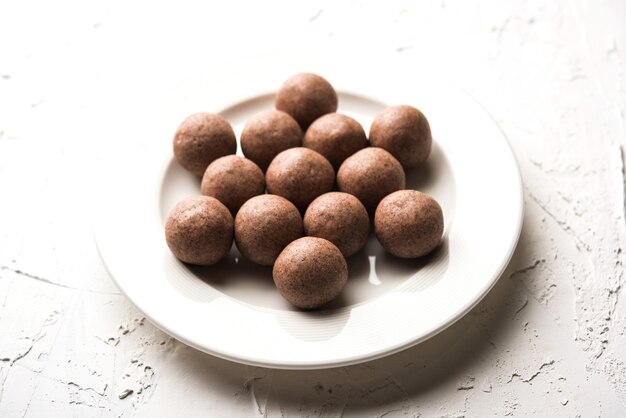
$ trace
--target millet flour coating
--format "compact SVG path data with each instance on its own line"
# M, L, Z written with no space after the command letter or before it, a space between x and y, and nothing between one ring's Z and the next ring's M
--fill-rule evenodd
M348 272L346 261L337 247L325 239L313 237L304 237L292 242L282 251L273 267L273 278L278 290L285 299L295 306L304 309L312 309L320 307L335 299L341 292L347 282Z
M304 135L303 146L311 149L321 154L329 160L336 171L344 160L359 150L368 146L368 142L365 132L360 124L352 118L346 115L338 113L329 113L315 120L309 127Z
M309 205L304 216L305 235L323 238L331 242L338 247L344 257L348 257L359 251L366 243L370 229L370 223L367 211L363 205L355 196L340 192L329 192L318 197Z
M301 215L297 208L286 199L275 195L266 194L253 197L244 203L236 215L234 223L234 234L236 246L243 256L255 263L263 265L272 265L283 249L291 242L303 236L303 227Z
M228 209L215 198L206 196L192 196L178 203L170 213L166 222L165 231L167 245L175 256L183 262L199 265L212 265L224 258L228 253L232 245L233 239L233 219Z
M432 138L429 123L421 111L411 106L401 105L387 108L376 116L370 128L369 137L371 146L383 148L392 154L402 165L406 169L417 167L426 161L430 153L432 145Z
M186 169L197 176L201 177L210 163L220 157L235 153L237 145L235 135L231 126L222 116L208 113L195 113L186 118L178 128L173 139L173 149L176 160Z
M275 157L268 168L266 174L266 183L268 192L284 197L293 203L300 211L304 212L311 201L320 195L332 190L335 179L335 172L328 160L318 153L307 148L299 147L289 149L282 152Z
M283 111L291 115L300 125L305 130L316 119L325 114L337 111L338 100L336 92L330 83L319 75L308 73L301 73L293 76L286 80L277 92L275 99L275 106L277 110Z
M400 163L389 153L381 148L369 147L361 150L346 159L337 172L337 184L340 191L351 194L358 198L368 210L373 211L384 196L405 187L405 173Z
M442 209L435 199L421 192L414 190L402 190L391 194L384 198L377 207L375 214L375 232L378 239L384 249L393 255L403 258L416 258L426 255L440 244L444 228L444 222Z
M230 155L216 159L210 164L204 174L201 185L201 194L214 197L219 200L235 215L243 203L252 197L265 193L265 179L262 171L255 163L246 158L235 155Z
M303 134L298 122L288 114L284 112L276 110L267 110L253 116L246 124L241 134L240 141L243 153L248 158L257 164L264 172L274 157L281 152L287 149L301 146Z

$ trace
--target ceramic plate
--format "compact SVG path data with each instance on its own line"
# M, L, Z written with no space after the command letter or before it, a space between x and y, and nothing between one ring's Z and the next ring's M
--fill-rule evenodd
M155 145L106 163L116 167L102 186L94 218L95 237L103 260L117 285L146 317L164 331L192 347L232 361L275 368L302 369L334 367L372 360L404 349L437 334L469 311L492 288L510 259L520 233L523 207L522 186L516 160L502 132L480 105L460 89L424 74L417 77L417 69L392 65L373 67L341 64L341 57L326 55L296 59L279 54L224 63L164 88L163 112L155 117ZM372 235L364 249L348 260L349 281L340 298L319 311L303 312L291 307L274 288L270 268L252 265L233 248L226 260L213 267L189 267L173 257L166 245L163 232L166 215L180 199L199 193L199 180L183 170L172 158L171 138L178 124L189 114L198 111L218 112L228 118L238 136L247 118L259 111L273 108L273 93L288 76L301 71L316 72L326 77L338 91L339 111L356 118L367 131L375 114L389 105L410 104L420 108L430 121L435 146L426 165L407 173L407 186L430 194L439 201L444 211L445 231L442 245L429 256L416 260L400 260L385 253Z

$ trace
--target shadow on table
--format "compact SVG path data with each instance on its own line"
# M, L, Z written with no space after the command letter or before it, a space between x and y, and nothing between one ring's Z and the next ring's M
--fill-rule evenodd
M185 355L175 359L180 362L177 366L190 371L190 379L196 384L217 389L220 393L213 396L235 397L244 409L253 398L252 405L260 411L272 415L290 411L299 415L316 414L339 415L343 412L374 414L378 411L388 411L392 408L411 408L423 394L438 390L459 390L469 374L483 363L491 359L491 352L498 349L497 342L507 341L507 334L517 333L519 328L510 326L521 303L515 283L508 278L516 266L526 262L527 255L519 245L509 266L495 286L471 312L443 332L420 344L385 358L357 365L323 370L300 371L276 370L242 365L219 359L189 348L185 350ZM484 383L476 381L472 383L479 391ZM521 242L526 234L523 228ZM407 413L417 413L411 410Z

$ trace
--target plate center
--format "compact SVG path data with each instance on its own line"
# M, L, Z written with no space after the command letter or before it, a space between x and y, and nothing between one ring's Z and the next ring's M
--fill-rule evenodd
M443 245L431 255L417 260L403 260L386 254L372 232L364 248L348 260L349 280L341 296L324 308L331 309L346 307L361 303L403 286L416 290L422 290L436 283L448 261L446 238L453 223L456 190L453 172L444 152L438 144L434 133L433 149L428 161L422 166L407 172L407 188L416 189L434 196L442 206L446 227ZM175 289L195 300L211 299L219 292L249 305L280 310L295 310L275 289L270 268L256 265L242 257L234 245L227 258L215 266L205 267L190 266L177 262L176 268L184 269L187 274L169 274L168 278ZM180 167L172 157L162 180L159 206L163 226L170 210L181 200L189 196L200 194L200 180ZM388 105L363 96L339 92L339 112L349 115L361 123L367 133L374 116ZM247 120L256 113L273 108L274 95L268 94L255 97L232 106L220 112L231 124L238 138ZM238 155L242 151L238 145Z

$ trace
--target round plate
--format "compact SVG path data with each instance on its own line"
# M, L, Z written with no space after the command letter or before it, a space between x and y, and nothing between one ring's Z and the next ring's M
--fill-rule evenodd
M148 319L170 335L195 348L226 359L258 366L298 369L334 367L370 360L407 348L436 334L468 312L492 287L509 261L520 234L523 206L521 180L515 158L503 134L486 112L462 90L424 75L418 78L427 82L418 83L415 68L387 66L367 68L337 64L338 57L318 55L313 59L290 59L278 53L272 57L251 58L220 64L220 68L192 75L169 88L163 112L153 119L160 130L155 146L138 149L107 163L117 168L103 183L94 218L94 230L100 253L116 284ZM364 249L348 260L349 281L341 297L323 309L307 313L291 307L274 288L270 268L256 266L241 257L234 246L226 260L213 267L191 267L180 262L171 255L164 240L164 224L168 213L182 198L199 193L199 180L185 171L172 159L171 136L184 117L196 111L218 112L228 118L238 136L246 120L256 112L273 108L273 94L285 78L304 69L325 76L339 92L339 111L356 118L367 131L375 114L389 105L410 104L420 108L430 121L434 142L432 154L425 166L407 173L407 188L415 188L436 197L443 209L446 226L442 245L429 256L416 260L401 260L386 254L372 235Z

